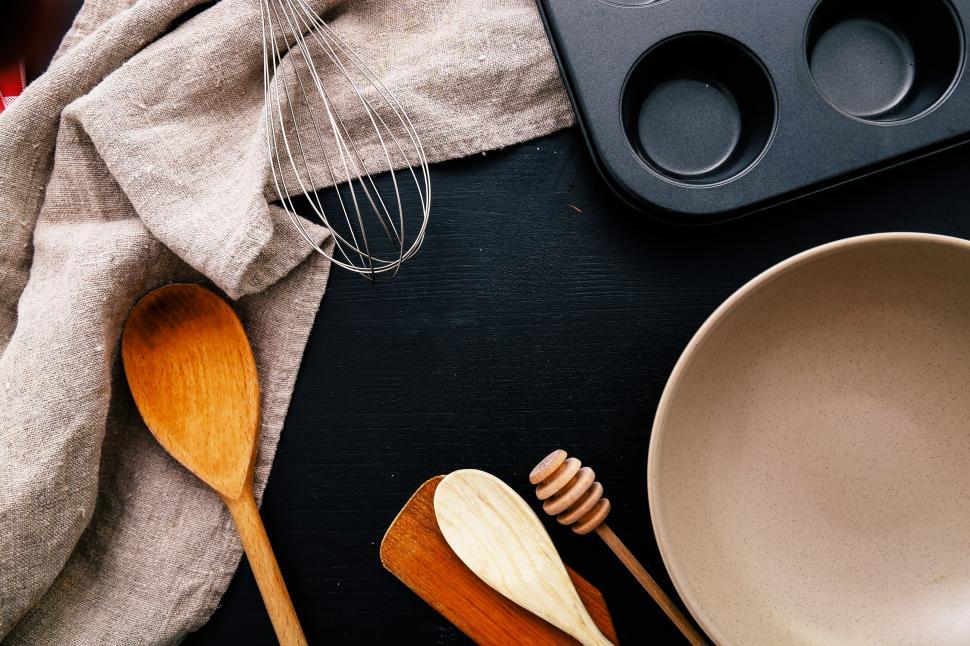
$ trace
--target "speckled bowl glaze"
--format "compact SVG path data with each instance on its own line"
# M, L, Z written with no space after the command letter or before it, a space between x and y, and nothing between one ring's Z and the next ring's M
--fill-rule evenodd
M654 424L648 464L649 499L654 530L670 576L692 614L711 638L721 645L796 644L970 644L970 241L908 232L856 237L818 247L779 264L745 285L715 312L692 339L669 379Z

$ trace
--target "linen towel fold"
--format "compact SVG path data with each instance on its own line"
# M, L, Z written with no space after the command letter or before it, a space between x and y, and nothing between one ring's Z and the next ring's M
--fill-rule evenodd
M262 421L255 484L258 497L265 485L309 332L327 281L329 262L309 250L275 201L264 146L262 63L258 0L87 0L49 70L0 116L0 515L0 638L11 644L153 644L178 642L214 612L242 554L228 515L218 497L166 455L144 427L134 407L118 362L119 332L130 307L144 292L173 281L211 282L236 303L253 344L263 388ZM573 123L571 113L532 0L471 3L460 0L318 0L313 6L369 61L410 112L431 161L462 156L540 136ZM326 244L326 231L310 226L319 243Z

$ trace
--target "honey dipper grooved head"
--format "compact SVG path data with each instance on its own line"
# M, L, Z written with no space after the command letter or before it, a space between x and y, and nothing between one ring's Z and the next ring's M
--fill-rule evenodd
M565 450L557 449L544 458L532 471L529 476L530 482L536 486L536 496L543 502L543 509L547 514L557 517L558 522L565 525L571 525L574 532L578 534L586 534L594 530L604 522L610 510L610 502L603 497L603 486L595 480L595 473L590 467L583 467L578 459L569 457Z

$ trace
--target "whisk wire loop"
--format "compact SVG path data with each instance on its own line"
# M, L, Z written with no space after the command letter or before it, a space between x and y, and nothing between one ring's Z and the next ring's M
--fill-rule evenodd
M272 181L279 199L303 240L338 266L374 280L395 275L403 263L415 255L424 241L430 211L431 189L427 155L409 114L375 71L314 10L306 0L259 0L264 59L265 126ZM302 195L316 220L331 233L335 245L332 254L318 245L297 213L294 197ZM333 185L334 207L327 207L318 190L320 185ZM388 188L383 191L374 175L386 171ZM405 230L415 232L409 241ZM417 218L417 227L408 221ZM390 254L377 248L390 248Z

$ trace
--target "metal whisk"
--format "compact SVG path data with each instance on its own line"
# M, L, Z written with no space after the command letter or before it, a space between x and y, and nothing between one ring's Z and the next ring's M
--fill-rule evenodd
M330 258L334 264L374 280L393 277L402 263L417 253L424 239L430 210L430 180L426 153L406 111L375 73L337 33L303 0L259 0L264 52L265 115L270 166L277 193L302 237L318 252ZM321 225L330 230L335 244L332 255L315 243L296 214L294 195L314 213ZM334 191L322 197L315 187L330 183ZM375 180L376 175L389 171L388 177ZM406 220L411 238L405 237Z

